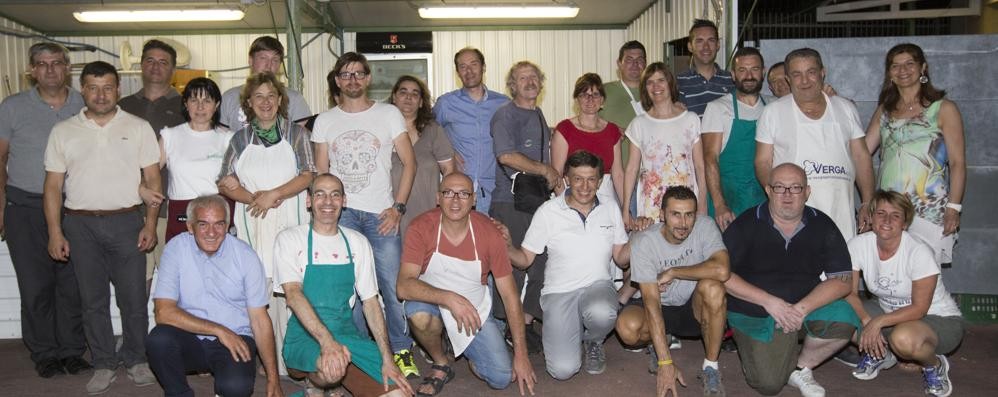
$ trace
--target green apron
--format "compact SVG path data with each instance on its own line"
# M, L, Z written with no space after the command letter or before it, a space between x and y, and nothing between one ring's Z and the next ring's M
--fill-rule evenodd
M734 115L728 140L718 159L722 193L727 205L736 217L746 210L766 200L765 194L756 178L754 166L756 144L755 140L757 120L743 120L739 118L738 102L736 94L732 91L733 109ZM708 196L708 210L711 217L715 215L713 199ZM765 101L760 94L759 99L765 106Z
M312 231L310 226L308 237L308 263L305 270L302 290L320 320L334 337L337 342L347 347L351 355L351 362L376 381L380 383L382 379L381 371L382 363L380 352L375 342L365 335L361 335L352 319L352 312L349 301L355 289L354 261L350 246L341 228L336 229L346 245L349 264L313 264ZM294 314L289 321L284 341L283 357L288 367L307 372L316 372L316 361L320 355L320 346L313 336L305 330Z
M828 327L833 322L847 323L855 327L858 332L862 329L861 321L851 306L843 299L838 299L817 309L804 318L803 326L808 334L820 338L824 337ZM754 339L766 343L770 343L776 328L776 321L771 315L762 318L749 316L739 313L728 311L727 318L729 325ZM822 329L811 329L807 323L812 321L823 321L826 327Z

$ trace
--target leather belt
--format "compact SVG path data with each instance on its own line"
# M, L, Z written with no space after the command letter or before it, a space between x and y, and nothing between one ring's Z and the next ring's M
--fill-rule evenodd
M137 211L142 207L139 205L134 205L136 206L111 210L80 210L65 208L64 210L65 214L72 215L77 215L101 217L122 214Z

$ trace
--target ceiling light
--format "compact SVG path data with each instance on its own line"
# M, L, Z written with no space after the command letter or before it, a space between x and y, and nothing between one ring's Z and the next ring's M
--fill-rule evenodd
M537 18L573 18L577 16L579 8L573 4L564 5L545 5L541 6L519 5L484 5L478 6L474 5L450 6L423 6L418 9L419 16L424 19L499 19L503 18L514 19Z
M72 13L79 22L92 23L137 22L185 22L208 21L233 21L242 20L245 15L243 11L236 9L209 9L175 10L158 9L160 10L147 10L127 11L123 10L107 11L80 11Z

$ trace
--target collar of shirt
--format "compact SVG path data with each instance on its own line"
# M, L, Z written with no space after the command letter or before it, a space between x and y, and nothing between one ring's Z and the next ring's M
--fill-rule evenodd
M581 220L584 222L587 220L587 216L577 209L571 206L567 203L567 199L571 193L571 189L567 188L562 196L557 197L555 200L560 209L565 210L570 210L574 211L579 215ZM600 204L598 197L594 197L594 203L592 208L589 212L589 215L592 215Z
M146 89L142 88L138 91L132 95L139 100L144 102L153 103L157 102L171 99L175 97L179 97L180 95L177 90L171 87L166 94L160 97L155 100L151 101L145 96L145 90Z
M775 223L769 208L769 201L767 200L756 207L756 215L757 219L766 221L770 225L783 237L787 247L791 239L799 233L809 223L810 219L816 216L817 214L815 209L809 206L805 206L800 221L792 234L788 235L784 234Z
M464 100L468 102L475 103L483 103L489 101L491 94L500 94L490 90L482 83L483 92L484 92L482 99L479 101L475 101L470 95L467 88L463 87L458 90L458 96ZM501 98L501 94L497 96Z
M101 129L105 129L109 127L122 117L124 112L119 105L115 105L115 113L112 119L108 123L103 126L100 126L86 115L88 108L84 106L77 115L78 120L85 125L90 128Z
M205 262L224 257L228 251L227 247L230 245L229 238L234 238L227 233L218 249L213 255L209 255L200 248L197 244L196 238L191 238L192 243L194 252L193 256L202 263Z

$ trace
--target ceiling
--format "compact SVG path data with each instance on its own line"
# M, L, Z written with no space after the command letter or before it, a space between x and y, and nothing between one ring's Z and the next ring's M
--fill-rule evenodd
M0 15L49 35L126 33L175 31L186 32L260 30L285 29L288 4L296 4L299 9L297 23L305 30L329 30L340 28L346 31L405 30L485 29L491 28L542 27L554 29L588 27L620 27L628 25L656 0L408 0L178 0L143 0L137 1L115 0L88 0L76 1L54 0L0 0ZM553 3L575 3L580 9L578 16L570 20L537 20L525 19L503 20L422 20L417 13L418 6L429 4L548 4ZM135 23L85 24L74 20L72 12L84 9L110 9L167 8L201 8L220 5L241 8L247 13L243 21L227 22Z

